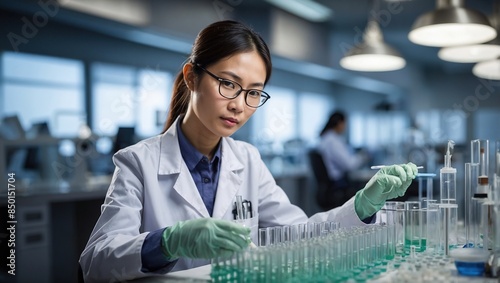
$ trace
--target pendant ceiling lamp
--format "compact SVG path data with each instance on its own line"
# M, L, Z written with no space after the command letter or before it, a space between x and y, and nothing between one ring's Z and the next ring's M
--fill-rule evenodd
M368 23L363 38L363 42L355 46L347 52L340 61L340 64L343 68L355 71L380 72L397 70L403 68L406 64L406 60L400 56L399 52L384 42L381 30L378 23L375 19L368 20ZM379 1L375 1L377 6ZM376 7L375 11L377 11L379 7Z
M438 53L438 57L443 60L451 62L460 63L475 63L483 61L490 60L494 59L500 56L500 40L496 40L490 42L486 44L479 44L451 47L442 48Z
M496 30L490 24L486 16L476 11L464 7L464 0L437 0L437 9L420 16L414 23L411 31L408 36L410 41L420 45L439 47L444 47L483 43L491 40L496 37Z
M500 80L500 58L495 59L487 61L480 62L476 64L474 66L472 71L475 76L485 79L490 80Z
M439 58L443 60L452 62L461 63L475 63L483 61L493 60L500 57L500 36L498 33L500 30L500 4L495 4L493 15L491 19L492 26L494 27L497 32L497 37L493 40L489 42L482 44L475 44L460 46L449 47L441 48L438 54Z

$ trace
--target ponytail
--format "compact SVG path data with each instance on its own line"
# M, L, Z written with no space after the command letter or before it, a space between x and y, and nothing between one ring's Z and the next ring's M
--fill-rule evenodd
M177 76L174 83L170 105L170 108L168 116L167 121L162 132L164 134L173 123L174 123L178 116L186 113L188 107L189 99L189 90L186 85L184 79L182 69Z
M336 128L338 124L345 121L345 115L342 111L338 111L331 114L326 124L320 133L320 136L323 136L329 129Z

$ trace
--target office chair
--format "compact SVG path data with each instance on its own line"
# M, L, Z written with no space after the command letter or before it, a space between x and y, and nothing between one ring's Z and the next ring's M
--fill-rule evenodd
M339 200L343 199L343 194L341 191L335 190L335 184L330 178L324 162L323 163L323 158L317 149L311 149L308 153L309 161L313 172L317 187L316 190L316 201L321 208L325 210L328 210L335 207L339 205Z
M320 207L325 210L328 210L341 205L347 200L346 197L349 197L346 191L335 187L335 182L329 178L327 169L323 160L322 156L317 149L311 149L308 153L310 164L317 184L316 197L317 202Z

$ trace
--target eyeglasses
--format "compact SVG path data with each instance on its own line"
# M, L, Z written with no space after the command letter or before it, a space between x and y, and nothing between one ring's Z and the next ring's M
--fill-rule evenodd
M221 78L215 75L198 64L195 65L215 79L219 81L219 92L222 97L229 99L234 99L240 95L244 90L245 94L245 101L248 106L253 108L257 108L263 105L271 96L264 91L256 89L243 89L241 85L234 81L226 79Z

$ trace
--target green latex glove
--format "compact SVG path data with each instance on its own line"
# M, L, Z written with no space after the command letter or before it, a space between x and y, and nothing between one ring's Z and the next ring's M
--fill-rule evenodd
M355 211L360 219L365 219L371 216L381 209L385 202L387 200L403 196L418 172L417 166L410 162L410 163L398 165L393 165L382 168L371 178L364 188L356 193L355 200Z
M207 259L219 256L224 256L243 249L250 243L250 229L239 224L230 221L210 218L202 218L179 222L173 226L165 229L162 236L162 249L165 255L171 259L182 257L195 258L203 258Z

